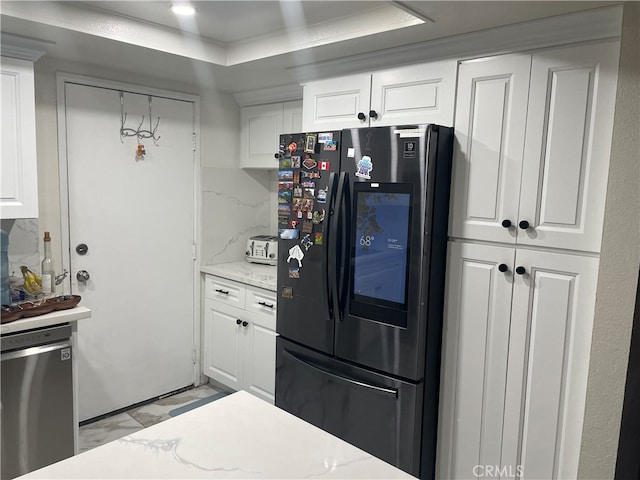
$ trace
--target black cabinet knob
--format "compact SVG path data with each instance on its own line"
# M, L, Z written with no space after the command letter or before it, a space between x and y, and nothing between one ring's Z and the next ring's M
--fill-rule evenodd
M357 118L362 121L364 121L366 118L365 114L363 112L359 112Z
M243 322L239 319L237 319L236 322L237 325L239 325Z
M280 158L280 154L279 153L275 153L274 156L277 160L278 159Z
M504 219L501 224L504 228L508 228L511 227L512 223L509 219Z
M370 110L369 113L369 117L373 119L377 119L378 117L378 115L376 111L374 110Z
M530 226L529 222L525 220L523 220L519 222L519 228L525 230L529 228Z
M248 322L247 321L243 321L242 324L243 327L247 327L248 326Z
M519 275L524 275L526 272L526 268L522 266L518 266L517 268L516 266L515 272Z
M503 273L508 271L508 265L503 263L498 266L498 270Z

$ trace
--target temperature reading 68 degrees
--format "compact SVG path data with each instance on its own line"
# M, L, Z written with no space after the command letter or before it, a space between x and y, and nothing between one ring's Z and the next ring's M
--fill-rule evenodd
M363 235L360 240L360 242L359 242L361 246L370 247L375 238L374 236L367 235Z

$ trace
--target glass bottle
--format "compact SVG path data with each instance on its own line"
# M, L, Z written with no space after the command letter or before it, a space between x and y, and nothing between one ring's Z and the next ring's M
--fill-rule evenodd
M51 253L51 240L49 232L44 232L44 258L41 265L42 287L42 293L45 295L51 295L55 289L54 281L55 283L55 275Z

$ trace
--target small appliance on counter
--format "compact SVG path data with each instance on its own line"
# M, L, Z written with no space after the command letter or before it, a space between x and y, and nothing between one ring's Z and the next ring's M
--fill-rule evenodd
M278 256L278 240L276 236L262 235L258 235L250 238L247 242L247 248L245 254L246 262L270 265L276 265Z

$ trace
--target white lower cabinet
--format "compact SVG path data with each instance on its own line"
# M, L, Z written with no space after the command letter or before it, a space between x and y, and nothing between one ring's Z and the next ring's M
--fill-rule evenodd
M205 281L203 360L203 373L212 379L234 390L245 390L272 403L274 402L275 384L275 366L276 334L275 330L276 312L276 296L273 292L213 276L207 275Z
M576 478L584 411L598 264L598 259L594 257L471 243L450 242L448 254L448 278L442 365L437 477L445 479L497 477L486 470L501 471L500 477L529 479Z

